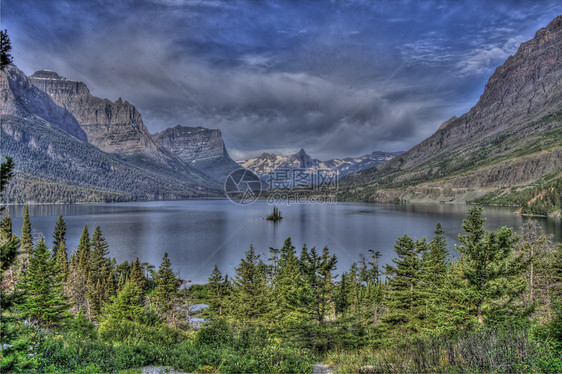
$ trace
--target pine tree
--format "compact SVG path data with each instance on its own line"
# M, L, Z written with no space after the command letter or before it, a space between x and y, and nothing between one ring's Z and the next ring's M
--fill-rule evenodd
M0 223L0 281L2 281L4 276L4 272L7 272L6 276L9 278L7 282L8 288L12 288L15 282L15 277L17 270L14 262L18 253L19 239L12 233L12 221L8 210L4 215Z
M66 225L61 213L58 218L53 236L54 238L53 243L53 247L55 262L58 270L65 281L68 275L68 260L66 242L65 235L66 237Z
M388 282L387 299L388 313L384 318L385 322L391 326L395 327L399 326L408 330L416 330L415 322L419 300L419 294L418 285L420 281L419 269L420 265L420 260L418 256L418 246L425 247L425 241L421 242L416 242L406 234L397 239L394 249L398 257L392 260L395 265L386 265L385 267L387 276L391 276Z
M1 221L0 222L0 241L3 241L2 242L11 240L13 234L12 227L12 221L8 209L5 214L3 216Z
M503 312L507 312L515 294L523 290L520 284L512 284L510 280L511 270L508 263L517 239L511 228L501 227L494 232L489 232L483 228L485 220L482 216L482 207L474 207L468 211L467 216L462 225L467 234L458 236L460 242L464 245L456 247L463 257L463 277L468 283L465 292L469 309L477 319L478 324L483 325L485 321L485 316L493 317L494 309L503 308Z
M265 264L260 260L260 255L256 254L253 246L250 246L250 250L246 251L246 256L235 270L234 287L235 287L234 302L234 313L240 322L251 324L256 323L264 317L267 312L268 307L268 303L266 283L266 274L267 270Z
M449 251L447 247L447 242L441 224L437 223L434 231L435 235L433 239L428 243L427 249L422 252L420 264L418 293L420 296L420 316L422 327L426 329L433 329L447 319L449 309L447 303L447 282L448 270L450 265L448 259Z
M24 215L22 229L20 240L20 258L19 269L21 281L25 282L26 273L29 266L29 259L33 250L33 240L32 236L30 219L29 214L29 209L28 205L25 206Z
M284 243L283 247L278 251L279 257L275 266L271 293L273 306L272 313L276 314L271 319L281 326L286 327L298 323L305 313L306 303L306 295L310 292L306 288L306 284L302 276L299 259L296 255L295 247L292 244L291 238L287 238Z
M102 234L100 226L97 226L95 230L90 244L91 252L89 256L88 277L87 282L88 294L88 298L90 302L92 315L95 317L101 315L103 302L108 301L112 293L109 289L110 262L107 256L109 252L109 247L105 239Z
M209 306L207 309L207 313L212 316L222 316L226 311L227 302L226 301L229 295L229 288L227 283L228 281L227 277L223 277L223 276L216 264L208 280L209 294Z
M166 313L172 311L176 303L179 283L172 269L171 262L168 256L167 252L165 252L158 270L155 277L155 288L153 294L153 299L157 307L161 312Z
M120 322L124 320L133 321L137 321L141 318L145 311L145 307L143 305L143 293L136 283L128 281L124 287L114 299L108 308L106 317L113 322Z
M525 308L532 308L534 317L540 320L547 320L551 314L552 308L550 289L549 285L552 273L550 268L554 262L551 257L554 247L540 226L534 221L527 221L521 228L521 238L514 251L514 262L520 265L518 268L527 283L526 291L522 294L521 303Z
M12 305L13 298L14 294L13 290L15 282L16 266L14 263L18 252L19 244L19 240L12 232L12 221L7 210L0 223L0 283L3 287L0 287L0 311L3 311ZM11 290L9 296L7 290ZM4 279L6 275L9 279Z
M141 291L144 292L146 288L146 281L140 262L138 256L133 263L130 271L128 280L131 282L136 284Z
M89 266L91 246L90 238L88 229L87 225L85 225L82 232L80 239L79 244L76 251L76 255L78 263L78 267L82 270L87 278L90 270Z
M11 44L10 39L7 33L7 29L5 29L0 31L1 44L0 49L0 69L4 71L4 66L5 67L13 62L13 59L10 52L11 50Z
M30 259L29 267L24 287L25 295L25 300L22 306L24 313L33 320L37 322L44 322L48 325L59 321L67 316L68 305L63 295L62 283L57 275L53 260L51 257L51 252L47 247L42 237L41 240L32 252Z
M300 261L303 279L307 282L307 287L311 290L308 302L307 309L317 324L323 324L329 314L335 314L335 306L333 298L333 290L334 286L333 281L337 260L335 255L330 256L328 248L324 247L321 255L318 255L315 248L309 250L304 245L300 257Z
M56 252L60 245L64 245L66 248L66 238L65 240L66 232L66 225L64 220L62 214L59 214L58 220L57 220L53 236L53 250Z

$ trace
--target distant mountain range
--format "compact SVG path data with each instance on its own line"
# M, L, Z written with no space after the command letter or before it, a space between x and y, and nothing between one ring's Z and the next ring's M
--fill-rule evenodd
M313 158L302 149L300 151L292 155L285 156L268 153L263 153L259 156L248 160L238 161L240 165L266 180L277 179L281 178L279 171L294 170L312 175L319 172L333 172L337 178L371 167L394 158L403 152L383 152L377 151L369 154L354 158L332 159L324 161ZM290 185L296 184L289 175L285 181ZM300 183L306 183L306 178Z
M536 190L540 201L540 194L559 184L562 172L562 16L558 16L547 27L538 31L533 39L522 44L514 56L510 56L491 76L479 101L467 114L449 119L430 137L403 154L386 163L344 177L340 182L341 198L382 202L406 200L417 201L423 200L448 202L461 201L477 201L485 196L487 203L499 203L512 202L524 205L520 198L525 191ZM556 191L560 201L562 191Z

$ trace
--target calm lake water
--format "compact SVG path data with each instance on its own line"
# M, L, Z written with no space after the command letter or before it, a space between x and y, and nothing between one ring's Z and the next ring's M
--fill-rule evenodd
M30 206L31 223L35 238L43 235L50 245L58 214L62 213L67 225L67 244L69 251L77 246L84 224L88 226L91 235L98 224L110 247L110 255L119 262L132 260L136 257L157 267L165 251L169 254L174 268L182 277L195 283L205 283L215 264L231 276L251 243L264 258L269 258L269 247L280 248L287 237L291 237L298 253L303 244L320 250L326 245L338 258L338 273L348 270L352 263L358 261L360 253L368 254L368 249L378 250L383 254L382 263L390 262L394 255L393 246L396 238L406 233L415 238L432 237L436 222L441 222L449 242L449 247L453 249L468 207L464 205L376 205L360 203L314 204L302 204L279 207L285 218L277 224L263 219L273 208L265 200L244 206L235 205L228 200L200 200L84 205L40 205ZM515 216L509 208L486 208L483 213L487 219L486 227L491 231L502 225L518 228L530 218ZM553 234L556 241L562 242L562 227L560 219L535 218L549 234ZM23 206L9 207L15 233L21 233Z

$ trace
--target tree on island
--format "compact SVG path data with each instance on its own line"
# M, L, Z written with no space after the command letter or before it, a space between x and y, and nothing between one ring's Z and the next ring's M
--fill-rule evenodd
M274 207L273 210L273 212L264 219L268 220L273 221L278 221L282 219L283 218L278 208Z

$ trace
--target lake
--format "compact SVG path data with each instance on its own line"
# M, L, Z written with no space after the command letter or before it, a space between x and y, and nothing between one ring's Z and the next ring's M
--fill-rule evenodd
M182 278L197 283L205 283L215 264L224 272L232 276L244 253L252 243L262 258L269 258L269 247L280 248L287 237L291 237L299 253L303 243L320 251L326 245L338 258L338 273L348 270L352 263L358 261L360 252L366 254L369 248L382 252L382 263L390 262L394 256L393 247L396 238L406 233L415 238L432 237L436 222L441 222L452 251L462 229L461 224L469 207L465 205L377 205L361 203L278 205L285 219L275 223L264 219L273 209L265 200L242 206L221 199L216 200L166 201L81 205L30 205L31 224L35 238L44 235L49 246L52 242L52 235L58 215L62 212L67 226L67 244L69 251L77 246L83 227L87 224L91 235L98 224L110 246L110 256L116 258L118 262L134 260L137 255L140 260L158 266L165 251L169 254L173 266ZM529 219L535 219L557 242L562 242L562 226L559 219L531 218L514 215L512 209L489 207L484 210L487 229L493 230L502 225L518 228ZM11 206L14 233L21 233L23 206Z

